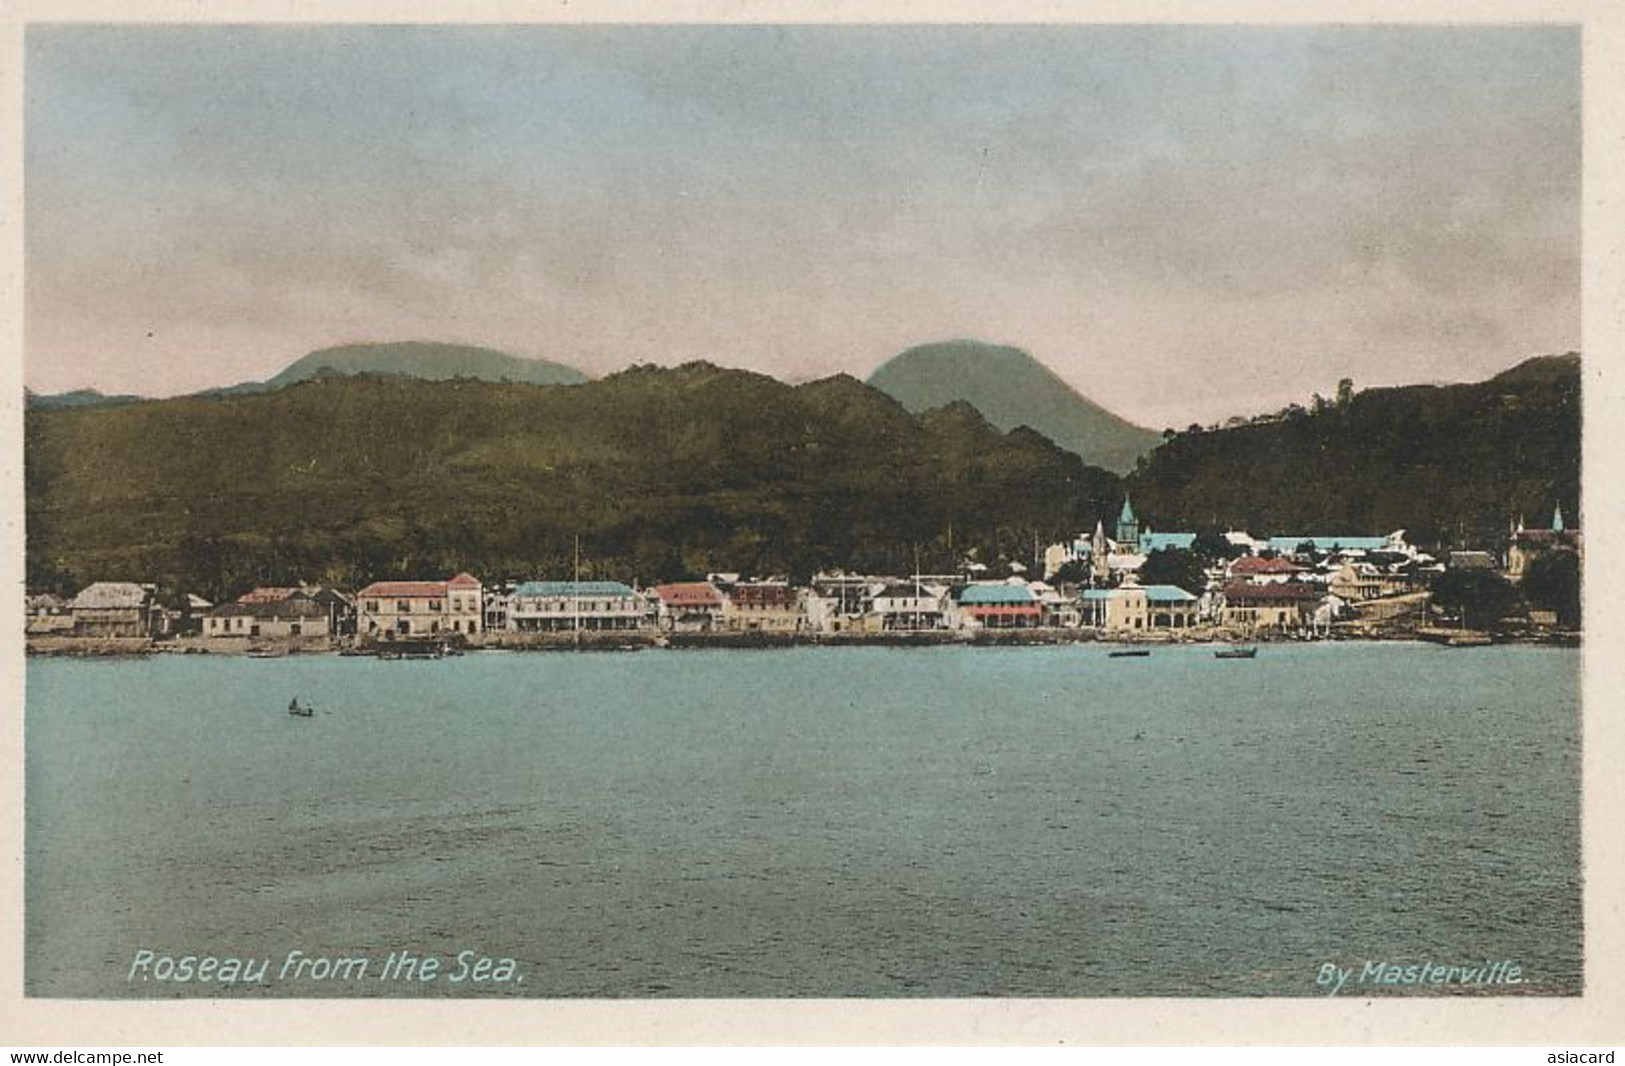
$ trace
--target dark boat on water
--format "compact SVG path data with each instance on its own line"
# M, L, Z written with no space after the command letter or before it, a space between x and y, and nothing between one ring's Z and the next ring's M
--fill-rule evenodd
M380 659L392 660L409 659L437 659L445 657L448 653L448 645L446 641L438 639L402 639L386 642L378 646L377 655Z
M1220 659L1251 659L1256 657L1258 649L1252 646L1220 649L1214 652L1215 658Z
M1149 650L1145 649L1126 649L1113 651L1109 653L1108 657L1115 658L1132 658L1147 657L1151 654Z
M297 697L290 702L288 709L288 713L292 716L309 718L314 716L314 709L310 704L301 705Z

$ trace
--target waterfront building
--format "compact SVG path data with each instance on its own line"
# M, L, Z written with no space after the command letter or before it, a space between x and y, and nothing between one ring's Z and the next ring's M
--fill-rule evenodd
M719 590L709 582L680 582L659 585L654 589L657 605L657 619L660 629L673 632L709 632L721 628L725 600Z
M281 639L332 636L335 632L329 608L301 589L287 589L282 596L249 596L211 609L202 620L201 636L207 638Z
M726 597L723 610L723 629L733 632L797 633L806 627L807 619L802 604L801 592L785 582L739 582L734 574L735 580Z
M87 586L68 604L72 622L71 630L74 636L98 638L151 638L160 634L164 627L164 612L156 600L155 586L126 582L96 582Z
M355 601L339 590L327 586L302 585L298 586L259 586L240 596L232 603L214 607L196 597L189 597L189 611L197 617L199 634L206 637L255 636L277 637L318 636L336 636L354 632Z
M1041 622L1042 609L1031 589L1023 583L978 584L965 585L958 599L958 613L963 625L968 628L1004 629L1013 628L1036 628Z
M899 579L873 576L822 572L814 576L802 600L809 628L819 633L863 632L878 624L879 618L871 611L874 597Z
M478 579L465 572L445 581L412 580L376 582L356 593L357 633L363 640L385 640L446 634L477 634L483 629L483 587Z
M943 586L910 581L890 582L872 596L870 611L878 618L878 628L889 631L897 630L910 631L944 628L945 623L945 607L948 597L948 589Z
M612 581L530 581L517 585L508 600L505 623L508 630L519 632L585 630L630 630L642 627L648 619L647 603L633 589L623 583Z
M1194 625L1198 617L1198 596L1176 586L1127 584L1114 589L1090 589L1083 592L1084 624L1116 632L1156 629L1185 629Z
M32 636L61 635L71 634L73 629L73 618L69 601L51 593L43 593L26 597L25 633Z
M1297 629L1311 619L1326 594L1324 590L1312 584L1301 582L1277 582L1261 583L1235 582L1225 586L1221 594L1220 618L1223 624L1252 629Z

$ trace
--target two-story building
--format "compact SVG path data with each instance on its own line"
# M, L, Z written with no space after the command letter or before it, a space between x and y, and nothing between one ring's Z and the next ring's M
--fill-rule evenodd
M720 591L710 582L678 582L658 585L654 590L657 607L657 622L661 629L670 632L708 632L721 629L725 601Z
M480 580L465 572L445 581L389 581L373 583L356 594L357 634L361 639L369 641L454 634L475 635L483 630L483 590Z
M1037 628L1041 623L1042 609L1031 589L1023 584L969 584L961 591L958 601L958 613L963 625L968 628L1005 629L1016 628Z
M1125 585L1114 589L1088 589L1083 594L1085 624L1116 632L1123 632L1150 629L1186 629L1196 624L1198 613L1198 597L1184 589L1170 585Z
M506 628L512 631L628 630L640 628L647 620L647 604L633 589L623 583L612 581L531 581L518 584L509 597L505 620Z
M723 609L723 629L735 632L799 633L806 627L807 621L802 605L801 593L786 582L737 582L729 589Z
M909 631L939 629L944 627L947 589L942 586L908 581L890 582L875 593L870 602L870 611L877 619L879 629L889 631Z
M74 636L100 638L149 638L159 635L164 627L164 611L157 601L154 586L127 582L95 582L82 589L70 603L68 608L72 621L71 631Z
M1312 617L1327 591L1317 585L1301 582L1270 582L1266 583L1230 583L1222 591L1219 611L1222 624L1249 629L1293 629L1304 626Z

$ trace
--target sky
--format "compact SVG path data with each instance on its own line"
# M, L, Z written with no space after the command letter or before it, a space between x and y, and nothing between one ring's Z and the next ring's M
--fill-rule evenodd
M605 374L632 364L710 360L799 382L843 371L861 377L911 344L966 337L1025 348L1089 398L1153 429L1275 409L1352 378L1357 386L1480 379L1531 356L1580 348L1580 33L1573 27L711 26L31 26L25 42L25 383L39 392L85 387L155 396L268 377L311 349L348 342L417 339L480 344Z

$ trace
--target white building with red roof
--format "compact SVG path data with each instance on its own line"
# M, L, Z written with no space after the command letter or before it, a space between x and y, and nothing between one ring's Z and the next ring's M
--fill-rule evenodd
M357 633L364 640L384 640L437 636L447 634L477 634L483 630L483 586L478 579L465 572L445 581L388 581L372 583L356 595Z
M676 582L656 586L657 620L661 628L670 631L709 631L721 628L725 607L725 598L716 586L708 582Z

